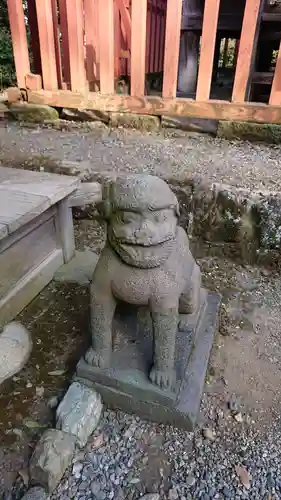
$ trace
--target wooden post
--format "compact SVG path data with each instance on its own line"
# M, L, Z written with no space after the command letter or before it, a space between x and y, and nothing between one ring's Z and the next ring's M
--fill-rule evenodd
M64 263L68 263L75 255L75 247L74 232L73 223L72 210L69 205L69 200L67 198L58 203L58 234L61 240L63 255Z
M263 0L246 0L246 3L244 15L241 35L237 62L232 96L232 101L241 103L245 101L249 86L248 84L253 60L255 50L257 32L261 2Z
M62 41L62 64L63 78L68 87L70 86L70 61L69 44L69 40L67 22L67 11L66 0L59 0L60 24L60 29Z
M99 6L98 12L99 18L99 29L100 51L100 91L104 94L114 94L114 9L113 0L99 0L98 4Z
M281 106L281 41L280 43L278 55L273 82L269 101L269 104L273 105L277 105Z
M198 77L196 96L196 100L201 101L207 101L210 96L211 85L213 69L214 56L217 32L217 28L220 0L205 0L204 14L203 19L202 35L200 57Z
M38 26L40 45L41 60L42 68L43 86L44 90L54 90L58 88L57 69L56 63L55 44L54 38L53 17L51 0L36 0L36 9L38 22Z
M99 52L98 11L98 0L84 0L85 20L86 46L86 63L87 79L90 85L90 91L92 82L100 80L99 65Z
M151 0L148 0L147 13L147 17L146 36L146 73L150 73L150 67L151 47Z
M71 91L85 91L86 85L85 63L84 48L84 30L83 7L83 0L66 0L65 7L66 5L66 13L68 36L68 45L69 55L70 73Z
M41 75L42 73L41 59L39 38L38 25L36 7L35 0L28 0L27 5L28 11L28 20L30 32L30 39L33 61L33 67L35 74Z
M30 73L30 66L28 48L24 15L22 0L7 0L7 4L8 8L9 18L13 48L17 79L18 86L22 88L26 87L25 86L25 76Z
M182 0L167 0L166 25L165 50L164 65L163 90L162 94L164 98L171 98L176 97L177 84L180 41L181 20L182 6Z
M147 0L132 0L132 29L131 52L131 95L133 96L140 97L144 95L145 87L145 73L146 39L146 26L147 4Z
M116 79L120 76L121 60L120 62L121 54L121 24L120 11L115 1L114 4L114 48L115 56L114 73Z
M62 68L61 55L60 44L58 19L58 15L57 0L52 0L52 5L53 27L54 32L55 54L56 62L57 74L58 84L59 88L62 88Z

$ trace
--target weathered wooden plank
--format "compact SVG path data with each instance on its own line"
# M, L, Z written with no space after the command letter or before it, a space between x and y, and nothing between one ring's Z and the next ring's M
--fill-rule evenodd
M50 219L30 233L16 242L5 250L0 252L0 300L16 285L18 281L40 263L57 248L57 237L55 229L54 220Z
M96 81L100 79L99 66L99 45L98 12L98 0L84 0L85 20L86 49L86 64L87 78L88 82L92 82Z
M196 100L201 101L208 101L210 94L212 79L214 58L216 41L218 17L220 4L220 0L205 0L204 14L203 19L202 37L201 44L199 66L196 96Z
M26 223L30 221L39 215L44 211L50 207L50 201L48 197L37 195L33 195L19 191L10 190L5 186L0 186L0 223L7 225L9 234L13 232Z
M0 240L4 238L8 235L8 230L7 225L3 224L0 224Z
M32 301L53 278L54 275L57 270L63 263L62 249L57 249L40 264L22 279L17 284L0 302L0 326L2 326L16 317L26 305Z
M131 96L143 96L145 91L145 67L146 45L146 26L147 4L147 0L132 0L132 31L131 54Z
M184 116L220 120L226 120L249 121L263 123L281 123L281 106L273 106L248 102L243 104L224 101L211 100L207 102L201 102L190 99L176 98L169 99L153 96L138 98L122 95L107 96L91 92L87 94L75 93L68 91L47 92L46 91L27 91L29 102L41 104L48 104L52 106L91 109L116 112L120 111L125 112L132 112L140 114L144 114Z
M278 56L272 86L269 102L269 104L274 105L281 105L281 41L280 44Z
M37 14L40 48L42 70L43 84L45 90L54 90L58 88L57 70L56 63L55 46L53 26L53 20L51 0L36 0L36 10Z
M99 0L99 29L100 51L100 90L102 94L114 94L114 9L113 0Z
M16 69L17 81L19 87L24 88L25 86L25 77L30 71L30 66L26 31L23 8L22 0L7 0L8 9L10 26L13 45L13 49L15 65Z
M182 10L182 0L167 0L166 27L165 47L164 66L163 89L162 94L164 98L172 98L176 96L178 72L178 66L180 43L181 14Z
M84 91L86 84L85 64L84 47L84 31L83 8L83 0L66 0L65 4L67 21L68 39L69 60L70 68L70 75L71 91Z
M261 0L246 0L245 12L244 13L243 22L236 67L233 90L232 97L232 101L241 103L245 101L248 88L248 82L252 64L255 41L260 10Z

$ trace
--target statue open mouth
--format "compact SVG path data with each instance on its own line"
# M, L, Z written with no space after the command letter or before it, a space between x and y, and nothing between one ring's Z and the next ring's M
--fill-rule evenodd
M175 242L175 238L170 239L161 243L149 246L133 244L127 242L123 243L123 242L113 237L109 238L109 240L111 245L122 260L122 261L131 266L146 269L153 268L157 267L161 265L167 260L171 253L173 249Z

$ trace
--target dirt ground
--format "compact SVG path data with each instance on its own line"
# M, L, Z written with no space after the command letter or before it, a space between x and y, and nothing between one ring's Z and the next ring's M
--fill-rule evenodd
M212 355L202 408L201 422L210 418L210 408L222 408L226 416L229 402L234 396L239 403L239 408L247 422L262 436L276 419L280 411L281 348L280 343L281 323L280 310L281 288L279 275L274 272L240 265L220 258L207 257L199 259L206 287L221 292L223 298L220 332L217 336ZM51 283L22 313L19 318L32 333L34 346L31 358L20 374L4 384L0 396L1 408L6 410L0 415L0 492L10 491L14 481L18 476L16 491L22 491L28 458L38 438L46 426L52 425L54 411L50 408L60 397L68 383L77 361L89 343L88 312L89 297L87 287L74 286ZM99 252L104 240L103 228L94 221L76 221L76 242L79 249L91 249Z

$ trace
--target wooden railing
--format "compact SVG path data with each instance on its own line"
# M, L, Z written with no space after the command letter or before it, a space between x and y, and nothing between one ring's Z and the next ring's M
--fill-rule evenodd
M220 4L220 0L205 0L197 83L195 99L177 98L177 88L182 10L182 0L28 0L30 29L32 38L34 74L31 70L22 0L7 0L13 44L18 86L26 91L26 97L29 101L61 107L90 108L105 111L117 111L164 115L181 115L215 119L241 120L274 123L281 123L281 51L280 47L268 104L248 102L248 86L257 44L258 29L263 0L246 0L232 93L229 101L210 99ZM146 74L163 71L162 91L157 95L147 95ZM129 75L130 82L129 95L116 94L116 78L121 75ZM40 48L40 57L34 55L34 46ZM39 40L34 42L36 35Z

